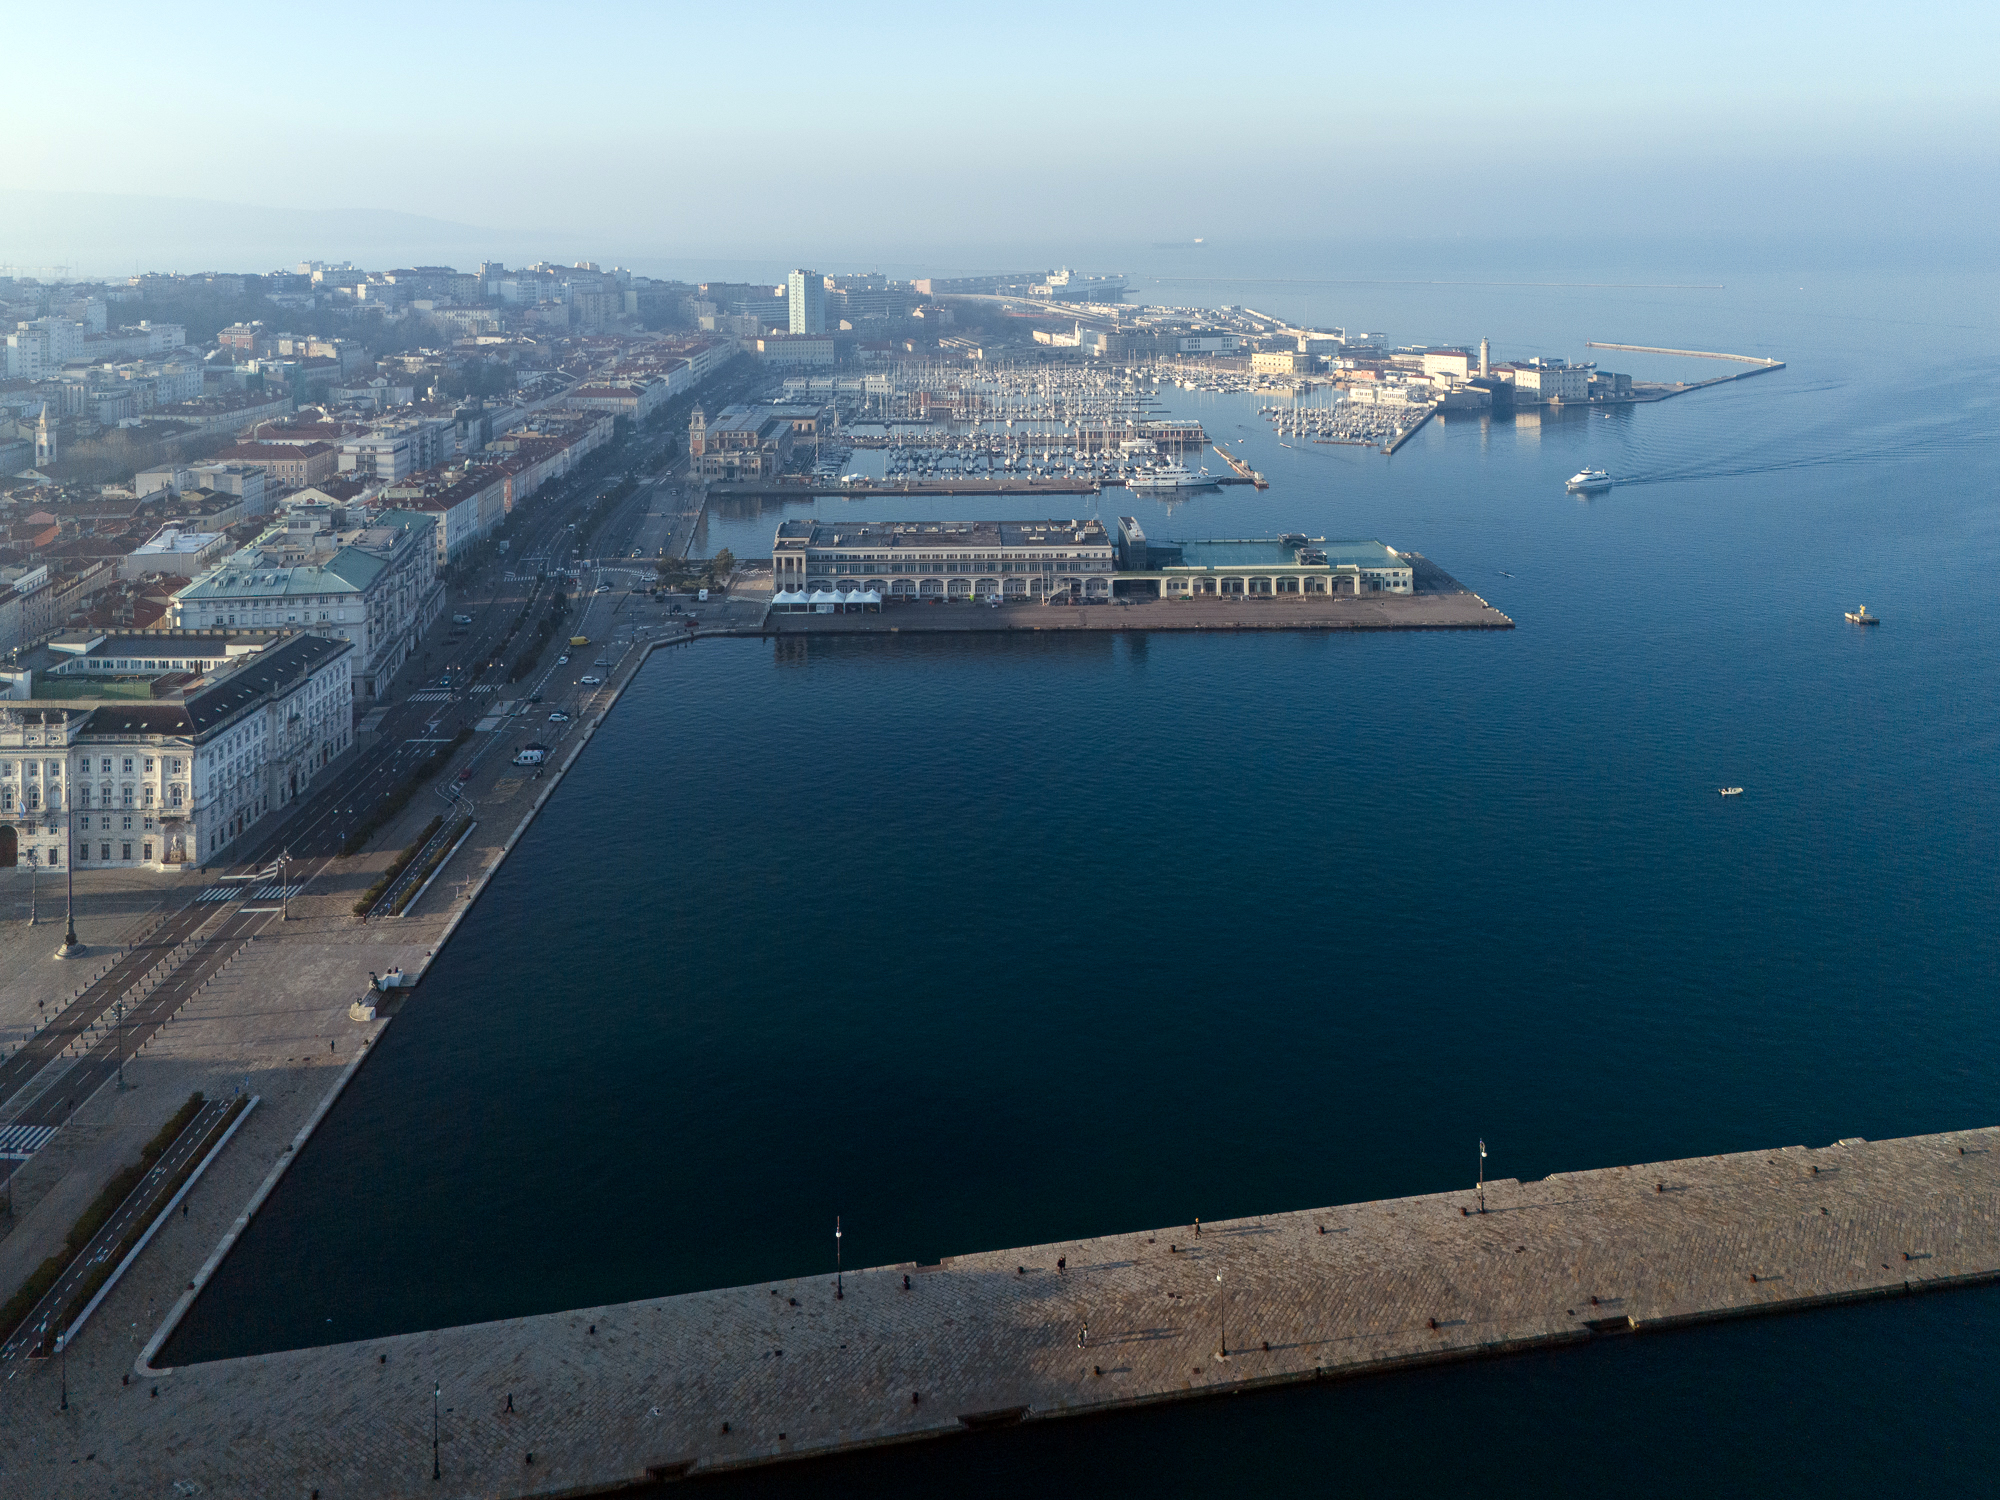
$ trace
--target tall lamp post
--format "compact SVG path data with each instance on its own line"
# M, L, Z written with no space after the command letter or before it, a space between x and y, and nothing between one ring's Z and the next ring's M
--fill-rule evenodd
M441 1393L441 1384L434 1382L433 1407L433 1480L441 1479L441 1472L439 1464L439 1431L438 1404Z
M835 1235L836 1245L836 1300L844 1300L844 1288L842 1279L841 1260L841 1247L842 1231L840 1218L837 1214Z
M1226 1322L1226 1291L1222 1289L1223 1275L1219 1273L1214 1277L1218 1286L1219 1316L1219 1344L1217 1352L1217 1358L1227 1358Z
M39 862L38 858L39 850L32 846L27 852L28 862L31 872L31 889L30 912L26 923L31 927L37 925L37 897ZM28 824L29 829L34 825Z
M1483 1176L1484 1164L1487 1157L1487 1150L1486 1143L1481 1138L1479 1145L1478 1178L1476 1187L1480 1214L1486 1213L1483 1189Z
M74 925L74 897L75 827L73 811L66 805L65 809L66 885L66 928L64 940L57 952L58 958L69 958L77 956L81 948Z

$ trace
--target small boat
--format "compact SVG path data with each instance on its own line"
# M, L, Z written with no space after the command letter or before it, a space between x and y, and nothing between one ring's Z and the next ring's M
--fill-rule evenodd
M1849 622L1859 625L1872 626L1879 625L1880 618L1869 613L1865 604L1852 611L1846 612L1845 617Z
M1717 789L1719 794L1724 797L1740 796L1745 789L1737 785L1737 787L1721 787Z
M1566 482L1566 490L1571 493L1594 493L1610 489L1614 482L1608 472L1601 469L1585 469L1580 471Z

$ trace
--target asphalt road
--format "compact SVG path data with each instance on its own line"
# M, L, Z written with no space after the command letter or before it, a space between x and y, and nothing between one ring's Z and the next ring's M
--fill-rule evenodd
M18 1358L58 1331L56 1323L93 1273L108 1260L134 1225L158 1203L182 1168L191 1163L204 1148L235 1101L229 1098L207 1101L17 1329L0 1331L14 1334L0 1350L0 1363Z

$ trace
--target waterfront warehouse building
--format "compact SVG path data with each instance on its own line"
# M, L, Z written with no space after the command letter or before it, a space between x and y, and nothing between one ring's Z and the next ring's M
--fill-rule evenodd
M811 519L788 521L778 527L773 546L774 589L813 592L861 589L874 591L891 601L1078 598L1108 599L1116 566L1112 540L1100 520L940 522L840 522Z
M72 848L78 868L137 867L168 873L217 857L265 816L289 804L351 748L354 694L350 641L313 633L161 631L59 634L8 671L8 696L0 702L0 868L28 864L61 869Z
M1148 584L1162 598L1245 596L1363 596L1373 594L1412 594L1415 572L1409 559L1377 540L1330 540L1294 533L1275 538L1147 541L1135 517L1119 518L1120 568L1117 579L1127 592L1146 592Z

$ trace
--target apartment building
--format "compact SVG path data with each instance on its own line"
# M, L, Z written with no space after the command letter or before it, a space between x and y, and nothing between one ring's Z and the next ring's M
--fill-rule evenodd
M358 699L379 698L445 608L445 590L437 575L439 560L434 538L439 517L418 510L365 510L301 505L248 546L207 571L175 595L169 607L168 623L181 630L282 629L304 631L350 642L356 648L348 661Z

